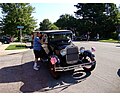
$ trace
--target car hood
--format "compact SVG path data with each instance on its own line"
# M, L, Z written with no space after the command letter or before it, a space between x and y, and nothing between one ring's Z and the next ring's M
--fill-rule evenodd
M71 43L64 43L54 42L53 44L53 41L50 45L54 47L54 49L59 50L65 49L67 46L71 45Z

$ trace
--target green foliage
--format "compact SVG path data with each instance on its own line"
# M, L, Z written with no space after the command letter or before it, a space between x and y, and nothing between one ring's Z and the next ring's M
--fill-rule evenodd
M55 26L56 24L59 28L60 29L69 29L74 30L76 26L76 19L72 16L68 14L64 14L66 15L61 15L59 19L55 22Z
M56 25L51 23L49 20L50 19L45 19L41 22L40 22L39 26L40 24L40 29L41 31L48 30L55 30L59 29Z
M12 35L19 36L19 29L17 29L17 26L24 26L24 29L22 30L23 34L29 34L33 31L36 26L36 22L32 16L32 12L33 12L35 8L34 8L28 3L1 3L0 6L2 9L2 13L4 17L3 16L3 21L2 21L4 26L3 29L6 35L7 34Z
M105 42L114 43L118 43L118 40L110 39L106 40L98 40L101 42Z
M120 25L120 12L118 12L117 17L118 22L116 23Z
M50 24L48 30L58 30L59 28L54 24Z
M112 32L111 37L112 38L115 40L118 40L118 32Z
M108 4L104 3L79 3L76 5L75 6L77 9L76 13L75 11L76 18L80 19L79 20L77 28L77 31L81 31L82 34L83 32L83 34L89 31L91 32L91 37L94 38L97 33L99 33L101 37L102 36L104 38L110 38L113 31L114 32L116 29L116 24L118 21L117 17L118 11L118 10L115 4L111 3L106 3Z
M40 24L40 29L41 31L46 30L50 29L49 28L49 25L53 24L48 20L50 19L45 19L41 22L40 22L39 26Z

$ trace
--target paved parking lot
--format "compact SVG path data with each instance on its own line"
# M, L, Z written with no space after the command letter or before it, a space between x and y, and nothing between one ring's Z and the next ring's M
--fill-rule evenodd
M34 57L32 49L26 50L26 51L14 54L10 54L2 56L0 56L0 92L3 93L16 93L41 92L54 93L63 92L67 93L72 92L77 93L75 92L82 93L120 93L120 58L119 60L120 54L120 44L92 42L75 42L75 44L79 47L83 46L87 48L85 49L90 49L92 45L93 46L97 48L96 49L95 56L96 54L97 65L95 69L91 72L85 72L81 69L76 71L74 74L69 72L62 72L61 74L61 78L57 80L54 80L51 76L48 69L47 64L42 64L44 63L39 62L40 66L40 70L38 71L33 70L32 66L33 66Z

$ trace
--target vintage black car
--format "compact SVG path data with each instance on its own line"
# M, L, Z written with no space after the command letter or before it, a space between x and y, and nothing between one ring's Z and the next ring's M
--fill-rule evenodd
M86 71L91 71L95 68L96 62L94 58L96 56L89 50L85 50L85 48L84 47L80 47L80 49L76 46L73 44L72 39L72 31L68 30L52 30L48 31L44 31L40 32L45 36L44 44L42 45L48 57L48 62L46 63L48 63L51 74L55 79L58 79L60 76L60 71L65 71L74 70L79 68L83 68Z

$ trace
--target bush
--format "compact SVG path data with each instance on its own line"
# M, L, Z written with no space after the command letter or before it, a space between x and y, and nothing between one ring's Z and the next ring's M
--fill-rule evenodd
M113 32L111 35L111 38L115 39L113 40L118 40L118 33L117 32Z

